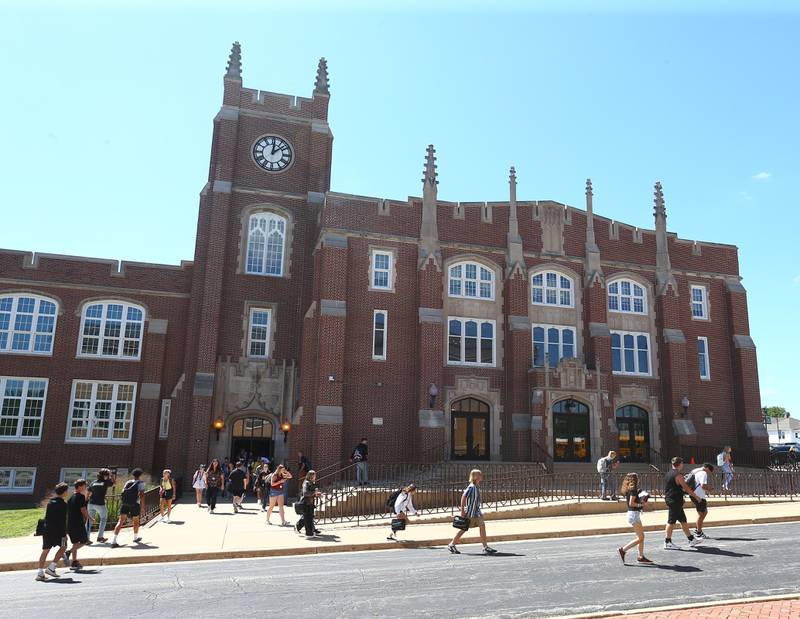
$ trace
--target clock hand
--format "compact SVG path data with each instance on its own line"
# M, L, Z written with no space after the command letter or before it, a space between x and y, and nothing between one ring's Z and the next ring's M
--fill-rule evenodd
M271 154L274 155L277 151L278 153L278 149L274 143L273 142L272 147Z

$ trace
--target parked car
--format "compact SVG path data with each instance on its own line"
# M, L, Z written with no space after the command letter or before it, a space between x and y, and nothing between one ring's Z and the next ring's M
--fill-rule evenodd
M800 464L800 444L794 443L787 443L783 444L770 446L770 459L772 464L778 466L787 465L796 465Z

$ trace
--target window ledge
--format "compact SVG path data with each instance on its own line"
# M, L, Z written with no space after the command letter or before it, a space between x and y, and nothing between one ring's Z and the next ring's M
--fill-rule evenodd
M394 292L396 292L395 288L389 288L373 287L371 286L367 289L371 292L396 293Z
M627 314L641 316L648 316L648 314L647 310L643 311L644 312L629 311L614 309L608 309L609 312L623 314Z
M83 360L102 360L106 361L110 360L128 362L137 362L141 361L141 355L135 358L131 357L116 356L106 355L99 355L77 354L75 358Z
M495 368L496 364L473 363L467 362L460 362L448 361L447 364L449 366L475 367L490 368Z
M53 355L52 351L46 352L23 351L11 350L0 350L0 354L5 355L15 355L28 356L51 357Z
M9 443L37 443L41 442L41 436L35 437L20 437L4 436L0 436L0 442Z
M109 440L107 439L92 439L70 438L65 438L65 444L90 444L113 445L121 445L119 446L131 445L131 439L124 440L120 439Z
M0 494L33 494L33 488L16 489L4 488L0 488Z
M710 322L710 318L708 317L702 317L692 316L692 320L697 321L706 322Z
M532 301L531 300L531 304L536 306L547 307L567 309L574 309L576 305L572 304L570 305L566 305L555 303L556 304L543 303Z
M612 374L618 376L627 376L643 378L653 378L653 375L649 373L648 374L628 372L612 371Z

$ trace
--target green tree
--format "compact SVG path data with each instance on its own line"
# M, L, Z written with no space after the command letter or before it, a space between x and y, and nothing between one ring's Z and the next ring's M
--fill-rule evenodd
M769 407L764 407L763 412L765 416L776 418L786 418L788 411L784 407L778 406L771 406Z

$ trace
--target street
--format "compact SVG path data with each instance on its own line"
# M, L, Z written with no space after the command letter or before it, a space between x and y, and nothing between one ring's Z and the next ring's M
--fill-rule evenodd
M479 544L461 546L462 556L451 555L443 548L325 554L314 556L98 567L74 574L59 568L64 577L44 583L34 582L34 571L0 573L0 608L4 617L62 617L66 614L93 617L155 615L178 617L207 617L258 612L313 617L407 616L536 617L638 608L798 592L797 562L791 549L800 534L800 523L716 528L706 531L712 538L696 550L664 551L661 533L647 533L648 556L658 564L651 566L622 565L615 549L632 536L620 535L499 543L497 556L481 556ZM685 549L686 541L681 533L673 539ZM636 552L631 551L629 562L635 561ZM408 527L408 537L413 538L413 527Z

